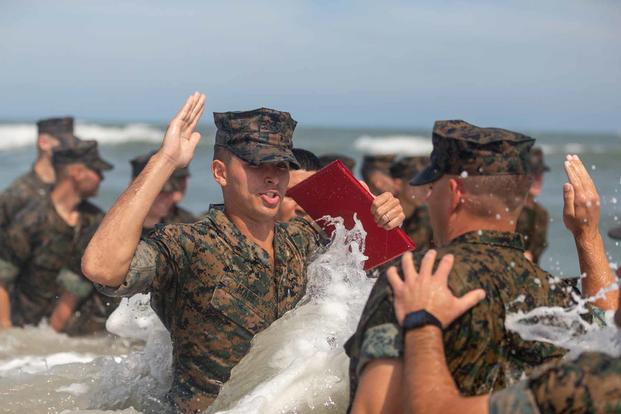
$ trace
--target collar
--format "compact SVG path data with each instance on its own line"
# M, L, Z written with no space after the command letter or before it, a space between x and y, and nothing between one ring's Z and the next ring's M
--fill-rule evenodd
M521 235L517 233L486 230L479 230L477 231L469 232L457 237L448 244L451 245L458 243L481 244L493 245L503 247L516 249L522 251L526 250L523 239Z

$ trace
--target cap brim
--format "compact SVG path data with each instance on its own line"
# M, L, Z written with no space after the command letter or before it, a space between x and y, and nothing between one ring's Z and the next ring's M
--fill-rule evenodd
M615 227L617 228L610 229L608 232L608 236L611 238L621 240L621 227Z
M87 165L91 168L100 171L105 171L113 169L113 165L100 158L91 162Z
M246 151L241 148L233 146L223 146L226 148L238 157L247 162L254 165L258 165L271 163L286 162L294 169L299 169L300 165L290 149L278 148L272 145L266 144L253 143L252 151ZM261 155L266 152L270 154L267 155Z
M428 184L433 182L441 178L444 174L440 169L433 165L429 165L424 169L414 176L408 183L412 186L416 186Z

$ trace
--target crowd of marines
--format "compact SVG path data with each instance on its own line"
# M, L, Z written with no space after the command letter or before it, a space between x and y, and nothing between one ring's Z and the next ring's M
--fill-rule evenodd
M152 308L170 332L173 344L173 381L169 395L171 411L199 412L209 408L236 364L248 353L252 338L294 307L305 293L307 264L331 241L286 191L336 159L355 172L355 160L343 154L319 155L292 145L296 123L289 113L265 108L250 111L214 113L216 130L211 174L222 190L223 202L196 216L180 206L190 177L188 166L200 137L195 128L205 108L205 96L194 92L170 123L160 149L131 159L131 183L106 214L90 202L111 164L101 158L96 141L75 137L72 118L54 118L38 121L37 156L31 171L14 181L0 196L0 329L38 324L45 320L54 330L76 336L105 332L105 321L123 296L150 292ZM555 278L537 266L547 243L548 212L536 202L548 167L531 137L501 128L482 128L460 120L436 121L432 131L433 152L428 156L366 155L359 172L375 199L370 209L378 226L390 231L400 226L416 244L416 254L409 253L368 273L376 281L354 334L344 346L350 361L350 411L355 413L450 412L458 408L466 412L621 412L621 361L603 354L583 354L576 362L562 362L565 350L552 344L524 339L504 326L506 313L527 312L539 306L572 307L577 297L594 297L584 318L593 324L603 319L601 311L618 310L618 296L599 230L599 195L586 170L577 156L568 156L564 165L569 182L564 187L564 223L575 239L582 280ZM612 229L608 236L621 239L621 229Z

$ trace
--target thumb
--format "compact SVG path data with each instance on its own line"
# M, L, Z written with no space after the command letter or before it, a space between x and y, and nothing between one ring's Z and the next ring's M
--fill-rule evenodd
M564 202L563 215L567 217L573 217L575 214L574 204L575 194L573 185L569 183L565 183L563 187L563 194Z

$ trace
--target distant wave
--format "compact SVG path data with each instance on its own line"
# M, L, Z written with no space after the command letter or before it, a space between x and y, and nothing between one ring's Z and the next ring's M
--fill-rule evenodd
M76 123L76 135L84 139L96 139L102 144L119 144L129 142L161 142L164 131L156 127L142 123L132 123L121 126L108 126L91 123ZM36 138L36 124L16 123L14 124L0 124L0 150L16 148L33 145Z
M432 150L432 143L430 139L424 137L411 135L392 135L372 137L374 136L363 135L355 140L354 145L357 150L364 153L376 155L387 154L396 154L412 156L421 155L429 155Z

